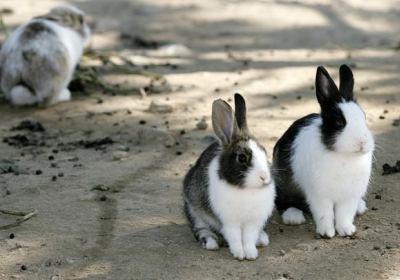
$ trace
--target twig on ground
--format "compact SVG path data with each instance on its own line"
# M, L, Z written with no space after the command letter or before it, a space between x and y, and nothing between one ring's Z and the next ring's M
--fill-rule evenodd
M18 216L22 216L23 217L16 220L16 221L10 224L2 226L0 226L0 230L4 229L8 229L14 227L15 227L30 219L38 214L38 211L36 210L32 212L28 213L20 212L15 212L7 210L0 210L1 213L5 214Z
M11 215L18 216L25 216L29 214L31 212L16 212L8 210L4 210L0 209L0 213Z

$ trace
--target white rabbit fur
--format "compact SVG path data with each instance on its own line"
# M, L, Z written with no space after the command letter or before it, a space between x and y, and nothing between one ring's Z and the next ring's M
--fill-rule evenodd
M305 193L309 205L317 223L317 233L324 236L333 237L335 233L334 216L336 220L336 230L340 236L355 234L355 228L353 224L353 219L359 204L366 193L370 177L372 162L373 139L367 128L359 128L364 125L358 123L363 121L359 117L365 118L359 106L353 103L342 103L340 106L348 123L337 144L338 152L327 152L325 147L321 142L319 128L322 119L316 119L312 124L301 131L295 141L292 162L295 180ZM354 146L351 153L346 152L353 147L347 143L355 143L360 136L368 143L366 148L369 152L361 155L355 154L358 148Z
M269 239L263 228L274 209L275 187L273 181L268 188L257 188L260 175L265 176L267 181L271 181L271 175L269 171L268 162L265 151L261 150L253 140L249 140L249 144L254 156L254 160L252 173L246 179L257 182L246 184L246 189L239 189L223 180L218 176L219 164L219 157L217 157L211 162L208 173L210 181L209 196L211 207L220 220L223 226L221 230L226 240L228 241L231 253L238 259L255 259L259 256L255 245L261 246L265 246L269 244Z

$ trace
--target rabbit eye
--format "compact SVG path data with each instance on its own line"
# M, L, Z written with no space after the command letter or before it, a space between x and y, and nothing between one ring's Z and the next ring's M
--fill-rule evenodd
M247 158L245 154L239 154L238 159L239 162L243 164L247 162Z
M344 122L340 120L338 120L335 122L335 126L339 128L343 128L344 126Z

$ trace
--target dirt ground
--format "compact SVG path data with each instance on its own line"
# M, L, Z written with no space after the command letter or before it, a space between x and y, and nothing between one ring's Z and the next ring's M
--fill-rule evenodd
M5 164L12 163L19 167L19 176L12 173L0 174L0 209L19 211L39 210L37 216L17 227L0 231L0 279L332 279L400 279L400 173L382 176L382 164L394 165L400 158L400 127L391 124L400 117L400 54L398 50L400 38L400 8L398 1L326 0L300 0L296 1L260 0L128 0L120 1L98 0L80 0L72 3L87 13L94 30L90 46L97 51L122 54L130 58L137 67L165 75L172 87L171 92L143 96L135 94L125 96L97 93L105 102L101 103L85 94L74 93L72 101L47 108L13 108L4 101L0 101L0 139L19 134L27 136L31 146L19 147L0 142L0 160ZM196 242L183 216L182 183L183 176L210 142L212 132L210 117L212 100L220 98L231 101L235 92L243 93L248 103L250 129L271 154L274 144L295 119L319 110L313 86L317 65L325 65L334 79L338 81L338 68L344 62L353 68L356 81L355 92L376 138L374 171L367 199L369 211L355 221L358 231L354 238L315 239L315 225L309 216L306 224L299 226L285 226L276 212L265 231L270 235L271 245L262 249L256 261L235 261L226 247L212 252L202 249ZM0 0L0 9L9 8L14 12L3 17L11 30L33 16L45 13L60 1ZM111 74L105 77L109 82L138 86L149 81L134 75ZM45 127L45 132L9 131L23 120L39 121ZM173 107L173 112L156 114L147 110L152 101L162 102ZM172 54L156 48L166 44L184 44L191 52ZM86 141L110 137L115 143L85 149ZM0 214L0 226L12 222L17 217ZM105 192L90 190L99 183L112 188ZM206 130L197 129L196 125L203 117L208 125Z

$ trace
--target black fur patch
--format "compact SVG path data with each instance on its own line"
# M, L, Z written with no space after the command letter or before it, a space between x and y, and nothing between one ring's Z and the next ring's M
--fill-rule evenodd
M308 206L303 192L293 180L293 171L291 167L291 159L293 155L292 149L294 141L302 128L309 126L314 120L320 117L318 114L311 114L294 122L278 141L274 148L273 161L273 173L275 177L276 189L277 189L276 206L279 211L283 211L291 207L294 207L303 211L308 211Z
M334 144L339 134L342 132L346 125L346 120L341 110L337 104L329 108L322 109L321 116L323 121L321 127L321 139L327 149L333 151L334 149Z
M236 186L240 188L244 188L246 186L244 184L247 171L252 167L252 156L253 158L252 150L248 146L246 141L239 141L234 142L226 148L222 154L221 153L219 175L221 180L226 180L230 185ZM244 163L239 162L238 158L241 154L245 155L247 161Z

